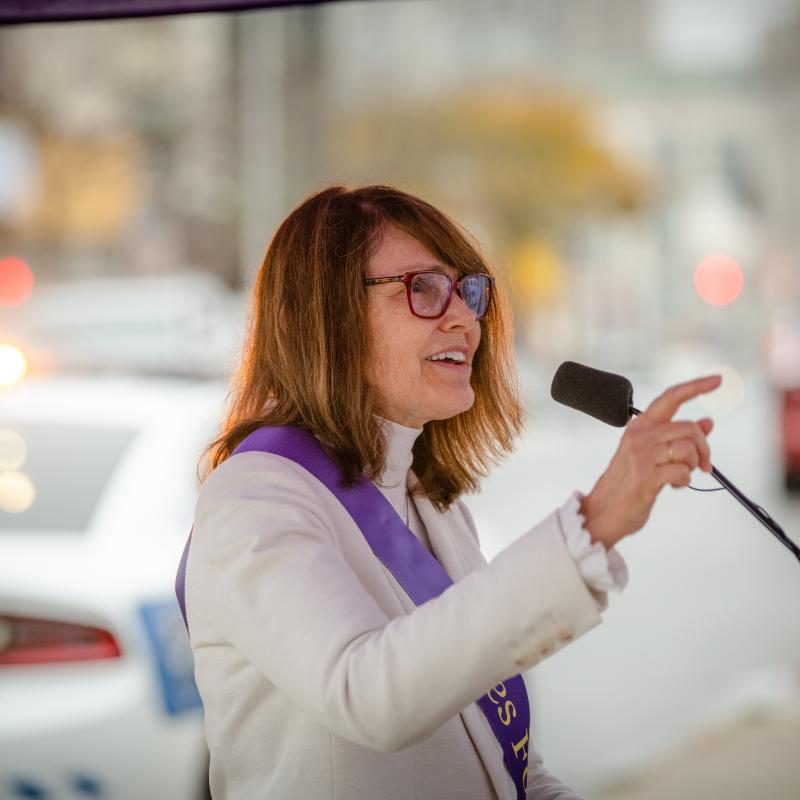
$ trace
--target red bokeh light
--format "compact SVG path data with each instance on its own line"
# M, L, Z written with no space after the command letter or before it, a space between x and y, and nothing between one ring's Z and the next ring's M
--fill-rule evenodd
M722 254L716 253L703 258L698 265L694 274L694 285L697 292L702 299L711 304L722 306L733 302L739 295L743 286L743 273L741 267L732 259Z
M0 306L13 307L21 305L28 300L32 292L34 281L33 274L27 263L18 257L11 256L0 259Z

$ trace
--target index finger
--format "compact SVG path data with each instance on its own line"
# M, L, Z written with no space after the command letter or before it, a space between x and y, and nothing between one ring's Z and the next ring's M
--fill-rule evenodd
M720 374L707 376L672 386L666 390L654 400L642 414L652 420L664 422L670 421L681 405L690 399L700 394L712 391L720 385L722 378Z

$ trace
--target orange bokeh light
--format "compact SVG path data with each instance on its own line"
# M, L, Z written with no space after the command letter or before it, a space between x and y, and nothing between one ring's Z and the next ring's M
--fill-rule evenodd
M722 254L715 253L707 256L700 261L694 273L694 285L697 292L702 299L711 304L721 306L732 302L740 295L743 285L743 273L741 267L732 259Z
M25 261L17 257L11 256L0 259L0 306L13 307L21 305L28 300L32 292L34 282L33 273Z

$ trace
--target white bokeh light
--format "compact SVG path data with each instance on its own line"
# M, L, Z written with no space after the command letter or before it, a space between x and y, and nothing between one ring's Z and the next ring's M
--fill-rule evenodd
M32 505L36 494L34 484L28 475L22 472L14 470L8 470L0 473L0 509L10 513L22 513Z
M20 381L27 371L27 360L21 351L12 345L6 344L0 345L0 385L11 385Z
M15 470L22 466L27 456L27 446L23 437L15 430L8 428L0 428L0 470Z
M717 389L699 396L700 401L711 414L724 414L731 413L741 405L744 395L744 382L738 372L731 367L723 365L704 368L703 373L708 375L717 374L722 375L722 380L720 385Z

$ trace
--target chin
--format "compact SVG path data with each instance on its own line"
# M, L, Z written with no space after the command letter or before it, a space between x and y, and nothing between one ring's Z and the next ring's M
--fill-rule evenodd
M452 418L471 409L474 404L474 395L471 395L469 398L460 403L454 403L449 405L445 408L441 408L436 416L432 416L431 419L443 420Z

